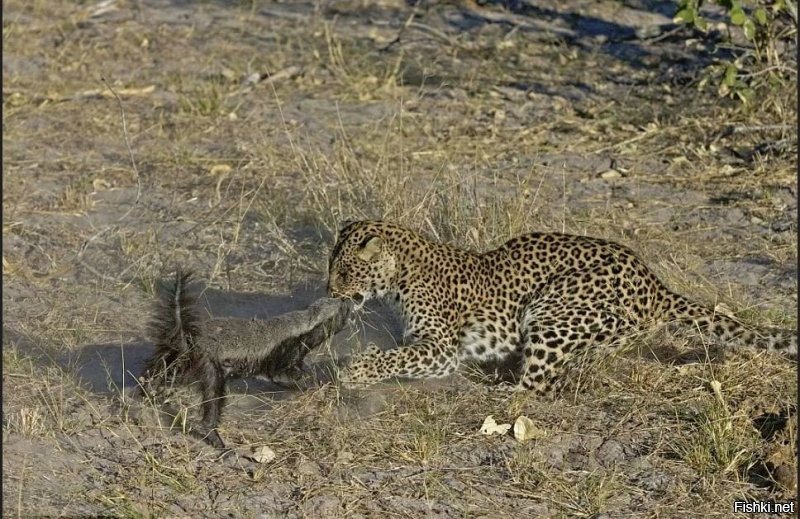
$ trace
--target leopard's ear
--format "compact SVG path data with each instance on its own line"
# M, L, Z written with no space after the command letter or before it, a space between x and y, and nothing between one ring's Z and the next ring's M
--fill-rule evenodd
M363 241L358 252L358 257L362 260L368 262L374 261L379 255L383 247L384 240L378 236L371 236Z

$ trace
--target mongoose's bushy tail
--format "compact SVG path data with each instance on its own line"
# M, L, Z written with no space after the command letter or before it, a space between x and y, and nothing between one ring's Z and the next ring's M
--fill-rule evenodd
M696 325L705 333L709 333L713 338L735 347L747 347L761 349L782 354L793 359L797 359L797 332L785 329L749 326L732 317L718 313L706 307L677 294L672 294L662 304L660 317L665 320L682 322Z
M193 365L192 359L194 352L194 338L198 333L197 298L189 292L193 274L184 272L179 268L176 273L174 285L170 289L162 290L159 295L149 328L149 335L155 346L155 354L146 368L145 379L161 376L166 377L173 373L181 373Z
M203 415L202 422L193 428L192 434L218 448L224 448L224 443L216 430L224 400L225 378L220 366L211 359L196 344L200 330L197 312L197 299L191 292L192 275L177 268L173 289L160 292L150 326L150 337L154 342L155 354L146 367L144 384L140 385L140 391L145 391L145 386L158 386L167 382L173 377L179 378L183 382L199 381L203 399Z

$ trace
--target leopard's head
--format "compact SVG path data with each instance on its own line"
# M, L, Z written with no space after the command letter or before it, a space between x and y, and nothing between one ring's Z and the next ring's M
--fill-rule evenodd
M329 296L351 298L360 303L369 299L382 296L393 289L397 268L397 262L380 222L359 221L357 222L345 222L339 233L329 261L329 273L327 289Z

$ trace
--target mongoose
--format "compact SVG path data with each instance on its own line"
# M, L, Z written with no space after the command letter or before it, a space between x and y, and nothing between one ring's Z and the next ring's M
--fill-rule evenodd
M147 364L139 390L142 395L146 383L155 388L172 377L185 384L199 383L202 394L202 420L199 428L194 428L193 433L211 445L220 449L225 447L217 431L225 398L226 379L230 377L242 378L253 376L272 377L299 371L305 356L313 349L343 328L352 309L352 304L341 298L321 298L304 310L294 311L266 320L230 318L200 318L197 297L192 292L192 273L177 271L173 288L162 292L157 299L149 334L155 345L155 354Z

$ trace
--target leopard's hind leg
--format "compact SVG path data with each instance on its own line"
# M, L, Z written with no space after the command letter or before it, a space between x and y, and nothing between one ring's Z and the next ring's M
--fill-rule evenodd
M523 312L521 327L522 366L516 390L532 390L541 395L558 394L568 381L564 375L590 363L590 359L610 352L623 344L633 325L627 318L612 311L594 306L549 300L534 302Z

